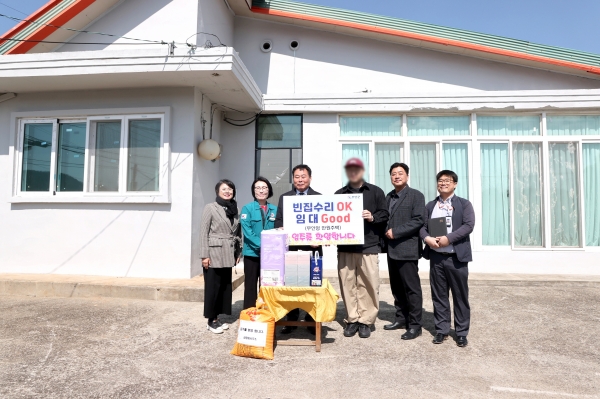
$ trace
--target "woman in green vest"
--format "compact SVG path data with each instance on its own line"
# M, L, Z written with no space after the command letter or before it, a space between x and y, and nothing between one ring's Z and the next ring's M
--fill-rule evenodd
M241 217L241 224L244 237L243 249L245 281L244 304L244 309L250 308L255 306L258 293L257 286L260 275L260 260L261 232L264 230L269 230L274 228L275 217L277 212L277 207L267 202L267 199L273 197L273 190L270 182L265 177L259 177L252 183L252 194L255 200L242 208Z

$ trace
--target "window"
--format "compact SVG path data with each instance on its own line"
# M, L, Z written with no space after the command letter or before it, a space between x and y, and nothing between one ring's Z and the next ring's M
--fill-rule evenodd
M546 114L541 112L537 114L489 115L403 115L379 117L357 116L340 116L340 144L343 162L352 155L361 157L367 167L366 178L387 192L392 190L388 170L393 162L406 162L410 168L410 186L422 192L427 202L437 197L436 174L442 169L454 170L459 177L456 195L467 198L475 194L474 206L479 217L474 234L474 245L505 247L530 250L555 248L566 249L593 247L600 248L600 123L600 115L572 115Z
M157 115L140 115L97 117L90 117L83 119L56 119L52 120L36 119L21 120L20 125L20 181L17 196L55 196L59 198L72 197L151 195L165 195L167 186L161 183L161 164L165 173L169 168L165 163L168 158L163 150L164 142L164 114Z
M274 196L269 200L272 204L277 204L281 195L286 192L291 190L293 181L291 172L293 167L302 163L302 115L261 115L256 125L256 166L255 175L267 178L273 186Z
M379 136L383 137L390 136L401 136L402 117L340 117L341 136Z
M469 136L470 116L433 116L431 117L408 117L408 136Z
M375 167L375 182L386 194L392 190L393 186L390 179L389 169L392 164L403 161L403 144L394 143L392 144L375 144L375 153L374 162L376 162Z
M541 134L540 125L540 117L537 115L533 116L477 116L477 135L482 136L537 136Z

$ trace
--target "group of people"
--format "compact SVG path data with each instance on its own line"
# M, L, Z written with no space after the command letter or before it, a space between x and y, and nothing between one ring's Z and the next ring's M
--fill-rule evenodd
M345 169L348 183L334 194L362 193L363 199L364 244L360 245L338 245L338 273L341 292L346 310L344 336L351 337L357 334L362 338L369 338L379 311L379 253L387 253L390 282L396 311L394 321L384 326L384 330L404 329L403 340L415 339L422 334L422 309L423 297L417 263L421 257L430 260L430 281L436 333L432 343L441 344L449 337L451 320L450 293L452 293L456 342L459 347L466 347L470 323L470 308L468 296L468 264L472 259L470 238L475 222L473 206L469 201L455 195L459 177L453 171L443 170L436 175L438 196L427 204L421 192L408 186L409 168L405 163L394 163L389 170L393 190L386 195L381 188L365 181L365 166L359 158L352 158L346 162ZM255 307L260 273L260 237L263 230L283 228L283 197L298 195L321 195L311 188L312 172L309 166L302 164L292 168L293 189L281 196L277 207L266 201L274 195L271 184L266 178L258 177L251 185L254 201L245 205L238 214L235 185L230 180L220 180L216 186L217 201L206 205L202 219L200 252L205 278L205 302L204 315L208 320L207 329L214 333L221 333L230 327L218 319L219 314L231 314L232 285L231 270L243 257L245 277L244 308ZM430 236L428 221L433 218L445 218L447 235ZM300 319L300 310L296 309L287 315L287 320L294 321ZM289 250L305 250L323 252L321 247L294 247ZM281 332L285 334L292 333L297 327L285 326ZM304 319L311 322L311 317L307 314Z

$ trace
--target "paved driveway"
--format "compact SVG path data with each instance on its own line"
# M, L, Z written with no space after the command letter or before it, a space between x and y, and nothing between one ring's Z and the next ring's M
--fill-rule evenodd
M509 286L494 283L472 287L473 322L469 347L462 349L449 340L443 345L431 345L432 326L431 301L425 289L425 326L429 331L415 341L401 342L399 331L388 332L381 329L393 316L392 298L388 286L381 286L381 313L371 339L344 338L342 334L343 304L339 302L337 321L324 326L325 339L322 353L315 353L311 347L277 347L274 362L240 358L228 354L235 341L235 329L218 336L206 332L201 303L191 303L109 299L40 299L21 297L0 297L0 398L11 398L360 398L600 398L600 285ZM235 312L241 311L243 286L234 293ZM308 337L307 331L298 331L297 336Z

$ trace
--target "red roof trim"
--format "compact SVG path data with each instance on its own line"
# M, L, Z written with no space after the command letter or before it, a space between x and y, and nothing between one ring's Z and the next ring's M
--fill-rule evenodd
M78 0L46 23L57 26L62 26L79 14L97 0ZM44 40L59 28L48 26L41 26L25 39L31 40ZM61 3L62 0L52 0L26 19L35 21ZM21 42L9 50L6 54L24 54L40 43L33 42ZM23 21L5 35L3 38L10 38L31 24L31 22Z
M600 68L593 66L523 53L509 50L505 50L492 47L449 39L443 39L438 37L369 25L344 21L333 19L270 9L252 6L251 11L256 13L302 20L321 23L362 30L377 33L423 41L438 44L457 47L472 50L531 61L569 68L581 70L591 73L600 75Z

